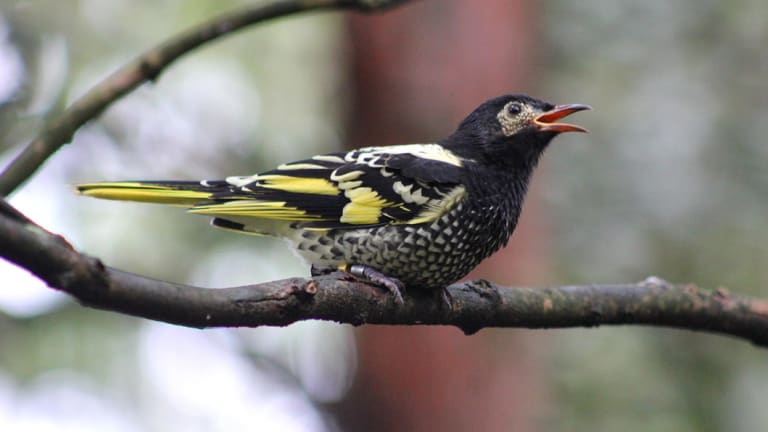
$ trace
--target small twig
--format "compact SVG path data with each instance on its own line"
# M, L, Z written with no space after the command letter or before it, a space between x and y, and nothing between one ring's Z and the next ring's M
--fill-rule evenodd
M233 288L209 289L158 281L104 266L98 259L78 253L60 238L0 213L0 255L32 272L53 288L63 291L87 306L190 327L283 326L300 320L317 319L353 324L453 325L470 334L487 327L558 328L626 324L637 324L672 327L725 334L746 339L759 346L768 347L768 301L734 295L724 290L708 291L692 285L673 285L654 277L638 284L536 288L506 288L482 280L449 286L452 307L448 307L431 296L412 289L404 304L396 304L393 298L381 289L332 274L311 279L295 278Z
M67 109L47 123L40 133L5 169L0 176L0 196L7 196L33 175L46 159L71 140L75 132L88 121L96 117L112 103L145 82L156 80L166 67L181 56L208 42L251 25L287 15L305 12L332 9L347 9L369 12L382 11L410 0L281 0L264 5L252 6L220 16L179 34L147 51L100 82L76 101Z

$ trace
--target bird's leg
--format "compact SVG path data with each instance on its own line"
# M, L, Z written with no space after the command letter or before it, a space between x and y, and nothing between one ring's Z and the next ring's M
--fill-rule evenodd
M397 303L403 304L404 302L401 291L404 291L405 287L401 281L395 278L387 276L384 274L368 266L355 264L346 266L346 271L354 276L362 278L374 284L382 286L393 294Z

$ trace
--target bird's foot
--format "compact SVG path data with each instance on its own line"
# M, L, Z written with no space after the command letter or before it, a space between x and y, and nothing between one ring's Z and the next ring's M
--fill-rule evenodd
M400 280L386 275L368 266L355 264L353 265L346 266L346 271L355 276L366 280L372 283L383 287L390 291L395 298L395 301L400 304L404 303L402 293L405 289L404 285Z

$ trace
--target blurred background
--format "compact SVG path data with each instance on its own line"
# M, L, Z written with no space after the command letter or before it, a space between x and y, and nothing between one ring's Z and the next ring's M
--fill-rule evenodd
M29 216L112 266L162 279L216 288L309 274L282 242L207 229L206 221L173 208L95 200L74 196L70 184L83 181L138 179L199 179L251 174L283 162L347 147L431 141L446 135L480 102L502 93L523 92L557 103L588 103L595 109L573 118L593 133L558 137L543 159L511 246L487 261L474 274L503 284L536 286L640 281L650 275L768 298L768 121L768 4L760 0L651 2L579 0L532 2L501 0L420 0L382 15L308 14L248 29L194 51L167 69L156 83L139 88L85 127L11 201ZM194 330L83 308L7 262L0 262L0 430L6 431L396 431L405 430L560 431L759 431L768 426L768 353L740 340L676 330L632 327L545 331L486 329L468 338L454 328L361 327L309 321L284 328ZM151 0L0 0L0 163L4 166L35 134L51 113L56 113L113 70L170 35L212 16L255 1Z

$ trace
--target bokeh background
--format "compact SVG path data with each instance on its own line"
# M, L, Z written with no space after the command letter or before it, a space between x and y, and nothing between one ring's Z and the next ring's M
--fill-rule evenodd
M197 50L168 68L157 82L137 89L79 131L11 201L31 217L114 267L172 281L219 288L309 273L280 241L209 230L204 220L171 208L93 200L74 196L70 184L83 181L174 178L195 179L250 174L290 160L347 147L430 141L450 133L461 118L483 100L502 93L524 92L558 103L589 103L595 110L573 118L593 133L559 137L540 163L520 226L508 247L473 273L504 284L550 285L640 281L650 275L768 298L768 5L763 0L650 2L579 0L532 2L501 0L420 0L382 15L308 14L248 29ZM544 431L768 431L768 353L737 339L675 330L633 327L546 331L486 330L468 338L453 328L354 327L309 321L284 328L195 330L86 309L9 264L0 261L0 431L357 431L433 430ZM0 161L4 166L46 121L111 71L181 29L252 1L152 0L0 0Z

